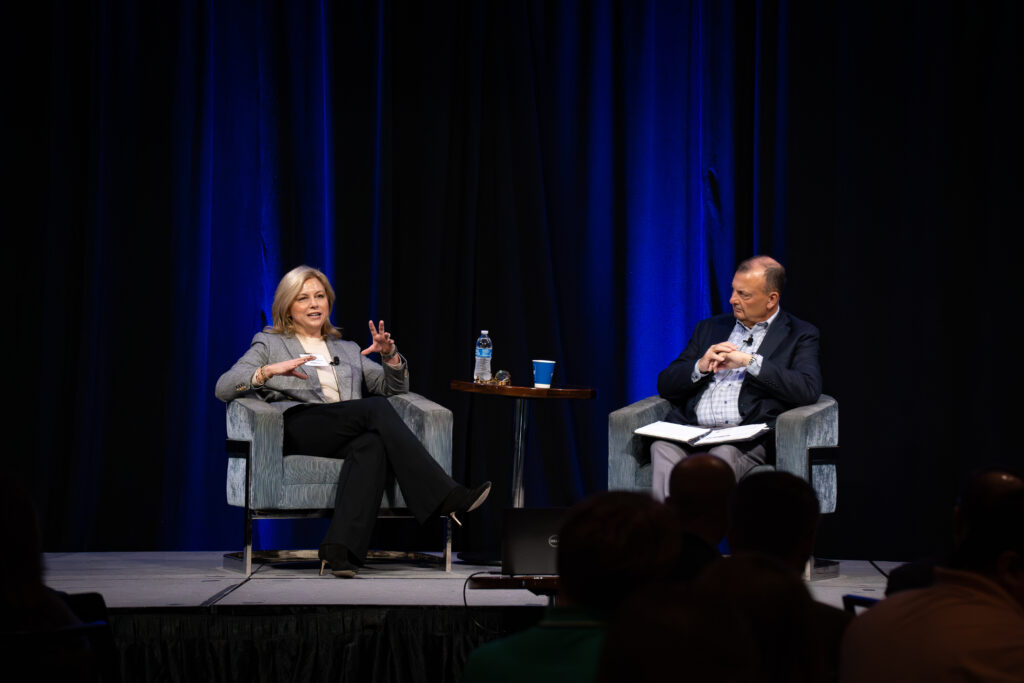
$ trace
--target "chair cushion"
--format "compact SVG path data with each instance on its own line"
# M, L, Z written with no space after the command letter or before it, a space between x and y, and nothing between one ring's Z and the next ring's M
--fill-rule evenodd
M302 484L290 485L286 484L282 486L280 502L276 509L284 510L307 509L332 509L335 503L337 484Z
M303 509L334 508L337 486L344 460L303 455L290 455L283 458L283 475L284 479L279 507L283 509ZM385 487L382 507L397 508L405 507L406 503L393 478L389 474Z
M283 458L283 479L280 496L277 507L281 509L326 509L333 508L336 495L337 484L344 460L301 455L291 455Z
M289 455L283 458L283 476L285 485L302 484L337 484L344 460L303 455Z

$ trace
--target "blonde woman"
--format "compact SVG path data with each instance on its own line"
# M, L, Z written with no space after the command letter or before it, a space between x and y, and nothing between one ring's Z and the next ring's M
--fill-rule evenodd
M471 511L483 503L490 491L490 481L471 490L455 482L441 469L383 396L408 392L408 365L383 323L368 322L373 343L361 352L357 343L342 340L340 332L329 321L336 295L325 275L315 268L301 265L285 275L277 287L272 308L273 324L254 336L249 349L216 383L216 397L226 402L242 396L255 397L273 404L284 413L284 452L347 459L347 466L342 469L332 522L319 550L321 573L326 565L336 577L351 578L363 563L389 470L394 474L412 514L422 523L432 516ZM372 352L380 353L383 366L366 357ZM363 387L375 396L363 398Z

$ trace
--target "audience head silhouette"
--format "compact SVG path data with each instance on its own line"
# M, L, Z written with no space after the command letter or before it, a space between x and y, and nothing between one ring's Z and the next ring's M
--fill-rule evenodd
M812 641L811 599L801 580L776 559L753 554L722 559L709 566L693 583L652 587L628 597L611 626L603 648L598 680L604 682L629 680L638 683L660 683L671 680L684 680L690 683L784 681L788 683L821 680L820 661L808 643Z
M43 587L42 543L35 509L26 489L7 474L0 478L0 505L2 509L0 524L5 541L12 552L0 569L4 605L18 604L27 600Z
M895 592L858 617L845 635L842 653L842 681L852 683L879 683L909 680L951 680L1018 681L1024 671L1024 490L1010 473L990 471L973 476L956 510L955 547L948 563L935 568L928 586Z
M614 610L628 592L645 583L669 578L678 559L680 530L679 523L673 512L646 494L622 491L598 493L580 502L569 511L561 527L557 557L560 579L560 601L602 610Z
M1014 473L1001 469L989 469L972 474L954 509L954 524L953 528L954 546L958 545L969 535L972 524L975 520L988 520L992 515L991 507L999 501L1005 494L1024 489L1024 479Z
M677 564L681 532L675 513L646 494L621 491L598 493L578 503L567 514L560 529L558 550L559 592L557 605L548 609L541 623L516 634L484 644L471 653L463 673L465 683L504 681L551 681L594 680L609 617L615 613L628 595L650 583L663 581L670 577Z
M991 508L1004 494L1024 488L1024 481L1018 475L1003 469L987 469L972 473L964 486L953 509L953 519L951 539L954 555L960 555L959 547L969 536L977 520L982 520L981 525L988 524L985 520L992 516ZM949 562L949 553L947 549L937 556L904 564L893 569L889 575L886 588L886 596L906 590L931 586L934 581L936 564L942 564L939 557Z
M805 564L812 552L820 510L818 499L812 487L804 480L792 474L777 471L756 474L745 478L737 486L731 501L729 540L731 549L736 553L758 552L778 559L797 572L802 572Z
M711 545L715 545L724 538L728 528L728 510L730 497L735 487L735 476L730 466L719 458L705 454L697 454L684 459L674 467L670 476L669 495L666 501L676 512L680 520L683 532L696 536Z
M952 555L950 567L986 575L1004 588L1024 607L1024 488L1006 488L982 505L976 506L971 512L970 521L965 534Z

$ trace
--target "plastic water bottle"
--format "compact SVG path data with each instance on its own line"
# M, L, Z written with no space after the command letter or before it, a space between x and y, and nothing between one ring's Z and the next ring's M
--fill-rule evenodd
M476 342L475 355L474 381L479 382L487 381L491 379L491 360L493 348L492 342L488 335L488 330L481 330L481 335Z

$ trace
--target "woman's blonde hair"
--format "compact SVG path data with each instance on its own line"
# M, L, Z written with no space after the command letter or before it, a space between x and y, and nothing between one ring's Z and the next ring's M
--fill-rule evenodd
M341 331L334 327L329 318L335 301L335 293L327 277L318 269L301 264L284 275L277 286L272 306L272 314L273 324L264 328L263 332L291 335L295 335L295 326L290 314L290 308L299 295L305 282L314 277L323 285L328 301L328 308L321 329L321 335L334 339L341 337Z

